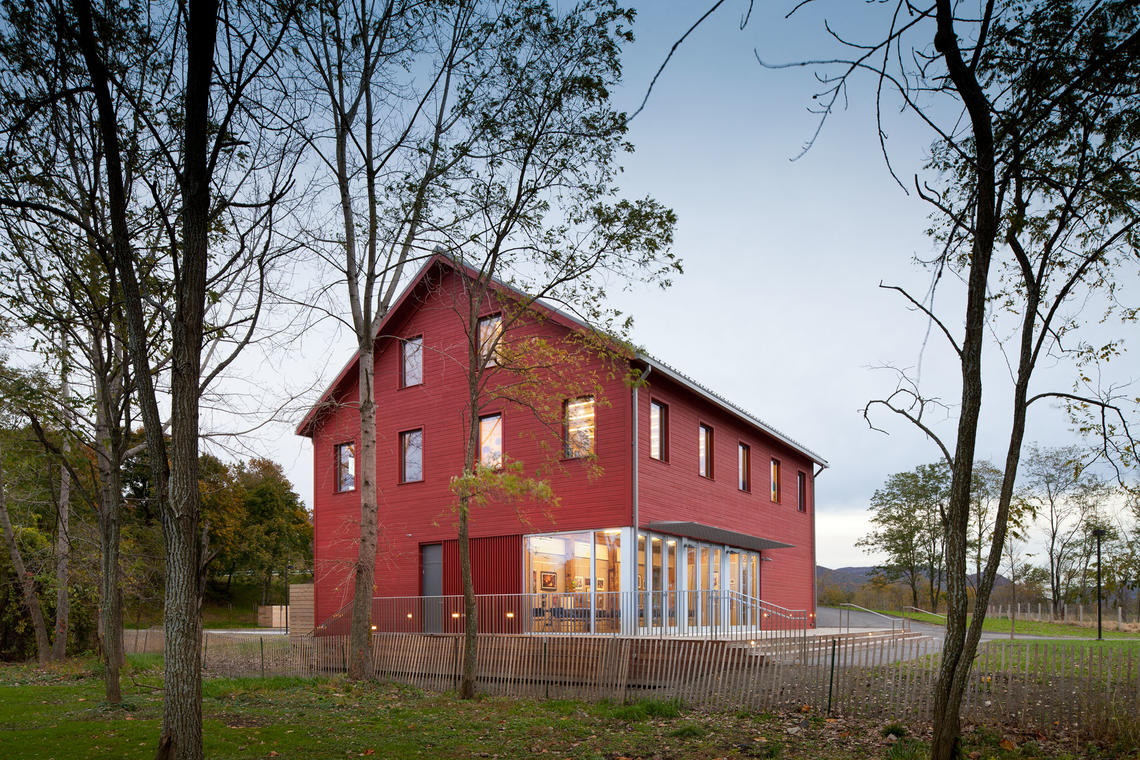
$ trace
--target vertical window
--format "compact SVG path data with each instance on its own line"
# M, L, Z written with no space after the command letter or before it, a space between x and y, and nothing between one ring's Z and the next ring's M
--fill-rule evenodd
M806 475L803 471L797 473L797 504L799 512L805 512L806 510L807 494Z
M423 339L421 335L402 341L402 348L401 383L403 387L418 385L423 382Z
M708 478L713 478L713 432L712 428L700 423L698 437L698 471L701 476Z
M343 443L335 446L334 455L335 462L336 492L352 491L355 487L355 466L354 443Z
M423 428L400 433L401 471L401 482L407 483L412 482L418 482L423 480Z
M500 413L481 417L479 421L480 447L479 463L485 467L496 468L502 466L502 430Z
M751 491L751 475L750 448L747 444L739 443L738 450L738 486L739 490L747 492Z
M591 395L575 399L567 400L564 404L564 456L571 458L579 458L588 456L594 453L596 432L595 409L595 399Z
M667 441L668 433L668 407L664 404L655 400L651 400L650 405L649 423L650 441L650 457L662 461L668 461Z
M771 459L771 502L780 503L780 462L776 459Z
M501 315L495 314L478 319L477 336L480 353L486 362L486 366L497 366L501 357L500 344L503 329Z

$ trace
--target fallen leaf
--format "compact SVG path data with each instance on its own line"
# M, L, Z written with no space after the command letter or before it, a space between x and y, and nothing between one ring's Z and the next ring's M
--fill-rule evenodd
M1016 749L1016 745L1010 739L1006 738L999 742L999 747L1005 750L1010 751Z

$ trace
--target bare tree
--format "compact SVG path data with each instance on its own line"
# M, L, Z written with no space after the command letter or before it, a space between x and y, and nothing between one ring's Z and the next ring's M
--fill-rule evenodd
M304 126L306 143L316 157L319 174L330 178L316 184L335 198L337 239L330 241L317 232L309 246L346 285L349 324L357 344L359 444L354 456L357 466L355 487L360 496L360 518L350 632L349 677L360 678L371 673L369 637L379 530L376 472L375 344L378 327L390 308L407 266L420 258L415 244L434 185L454 166L462 152L442 155L442 141L467 103L456 103L452 85L471 50L482 45L472 2L426 6L418 2L362 0L358 3L319 2L301 18L297 33L302 67L314 108ZM331 307L326 311L338 319L342 310Z

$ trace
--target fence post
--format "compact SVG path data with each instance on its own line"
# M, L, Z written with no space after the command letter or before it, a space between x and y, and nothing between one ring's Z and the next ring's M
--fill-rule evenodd
M543 670L545 689L545 697L548 701L550 697L549 690L550 681L548 669L548 638L543 636Z
M832 708L833 688L836 661L837 639L832 638L831 646L830 673L829 677L828 698L827 714L830 718Z
M265 664L264 645L264 641L263 637L259 636L260 658L261 676L263 680L265 677Z

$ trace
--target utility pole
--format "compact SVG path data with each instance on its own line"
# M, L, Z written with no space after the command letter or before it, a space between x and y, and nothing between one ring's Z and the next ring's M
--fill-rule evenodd
M1102 592L1101 551L1101 543L1106 530L1102 527L1094 528L1093 533L1096 539L1097 545L1097 630L1098 632L1097 641L1103 640L1102 625L1102 606L1101 602Z

